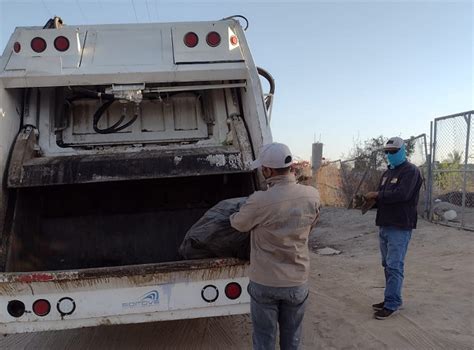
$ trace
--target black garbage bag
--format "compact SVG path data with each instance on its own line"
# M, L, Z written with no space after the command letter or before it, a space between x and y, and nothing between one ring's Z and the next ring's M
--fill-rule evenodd
M249 260L250 256L250 237L249 233L243 233L238 231L231 227L229 219L230 215L238 211L241 205L245 203L247 197L241 197L224 200L220 202L206 212L187 232L179 250L180 255L185 259L198 259L220 257L234 257Z

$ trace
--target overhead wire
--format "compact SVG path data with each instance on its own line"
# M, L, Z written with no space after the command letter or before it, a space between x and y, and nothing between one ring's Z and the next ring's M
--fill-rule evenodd
M79 10L81 14L84 19L85 22L88 22L87 18L80 4L79 0L76 0L76 4L79 9Z
M158 8L158 0L155 0L155 9L156 19L157 23L159 21Z
M132 4L135 17L137 23L139 22L138 19L138 18L134 2L135 1L131 0L131 2Z
M49 14L51 18L52 17L53 17L54 14L52 12L47 6L44 0L40 1L42 2L43 6Z
M101 10L104 11L104 8L102 3L101 0L97 0L97 2L100 6Z
M147 9L147 13L149 22L151 22L150 12L148 4L148 0L145 0L146 7Z

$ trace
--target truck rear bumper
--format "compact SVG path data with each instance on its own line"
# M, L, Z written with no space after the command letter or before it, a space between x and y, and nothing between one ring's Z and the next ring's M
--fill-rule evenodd
M9 334L46 331L71 329L104 325L127 324L186 319L210 317L246 314L250 312L250 304L247 302L233 305L211 306L203 308L188 309L160 312L150 312L138 314L128 314L113 316L107 316L91 318L75 319L67 319L48 321L41 321L0 323L0 334Z
M214 259L208 260L160 264L72 271L33 273L8 273L0 275L0 333L4 334L64 329L112 324L135 323L239 314L249 312L249 296L246 290L248 279L246 275L248 264L236 259ZM240 287L240 292L237 298L227 292L229 284ZM42 308L34 308L38 300L43 304Z

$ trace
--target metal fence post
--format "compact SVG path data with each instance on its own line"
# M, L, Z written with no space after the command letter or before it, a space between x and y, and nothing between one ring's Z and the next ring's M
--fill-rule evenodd
M431 182L431 144L428 152L427 138L425 133L423 139L424 143L425 156L426 178L426 191L425 195L424 218L430 221L431 198L431 187L432 189ZM430 142L431 138L432 121L430 124Z
M431 131L430 129L431 137L431 151L430 174L430 212L429 216L430 220L433 220L433 198L434 178L435 178L434 174L435 170L436 155L436 151L437 139L436 141L437 133L437 122L435 118L434 122L431 122Z
M463 177L463 181L462 204L462 210L461 223L461 227L464 228L465 224L466 199L468 166L470 133L471 117L471 113L467 113L463 116L467 124L467 131L465 151L465 155Z

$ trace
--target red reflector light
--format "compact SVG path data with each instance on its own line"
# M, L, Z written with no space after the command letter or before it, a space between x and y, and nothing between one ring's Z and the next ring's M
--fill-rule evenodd
M218 32L213 31L213 32L208 33L206 39L207 44L212 47L215 47L219 45L221 41L221 37Z
M47 46L46 41L42 38L38 37L34 37L31 42L31 46L32 50L38 53L39 53L43 52L46 48Z
M225 288L225 293L228 298L232 300L239 298L241 294L242 290L241 286L238 283L234 282L230 282Z
M43 299L38 299L40 300L36 300L33 305L33 310L36 315L41 316L46 316L48 313L49 315L50 309L51 309L50 304L47 300Z
M238 39L236 35L232 35L230 38L230 43L235 46L236 45L238 44Z
M193 32L188 32L184 37L184 44L188 47L192 48L196 46L197 45L199 40L197 34Z
M13 48L15 53L19 53L21 49L21 44L19 42L15 42Z
M68 50L68 49L70 45L69 41L66 37L62 36L58 36L54 41L54 46L56 49L57 50L62 52Z

